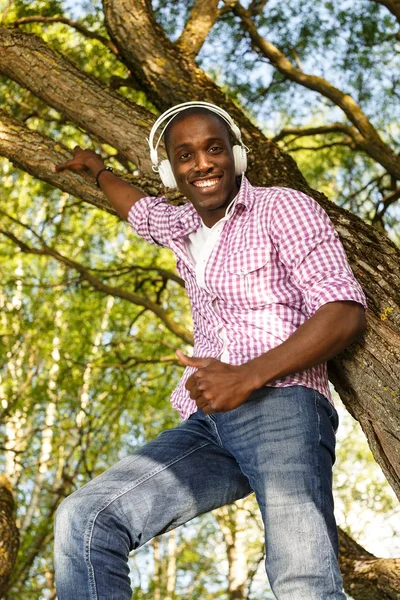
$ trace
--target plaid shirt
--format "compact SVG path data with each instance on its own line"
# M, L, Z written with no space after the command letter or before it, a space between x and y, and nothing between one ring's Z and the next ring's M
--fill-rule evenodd
M286 188L254 188L245 177L228 217L222 224L219 238L208 259L200 281L196 274L196 269L187 252L187 236L201 227L201 218L190 203L175 208L163 198L145 197L134 204L129 213L128 222L138 234L150 243L170 248L176 254L178 271L184 280L191 303L194 328L194 356L219 358L228 349L230 364L239 365L261 355L284 341L325 303L336 301L354 301L366 307L365 297L347 262L343 247L325 211L311 198L301 192ZM272 387L299 385L315 389L332 401L329 389L326 362L301 372L268 382ZM185 388L186 381L195 369L188 367L171 397L172 404L185 419L198 409Z

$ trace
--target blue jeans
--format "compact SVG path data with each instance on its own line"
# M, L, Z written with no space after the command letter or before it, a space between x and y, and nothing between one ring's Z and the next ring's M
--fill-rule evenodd
M64 500L57 513L55 543L56 584L58 600L132 600L127 555L155 536L172 529L204 513L255 492L265 527L266 567L271 587L278 600L345 600L337 558L337 533L333 510L331 474L334 454L337 413L327 400L317 392L301 386L282 388L263 388L254 393L245 404L230 412L207 415L200 410L178 426L164 432L133 455L124 459Z

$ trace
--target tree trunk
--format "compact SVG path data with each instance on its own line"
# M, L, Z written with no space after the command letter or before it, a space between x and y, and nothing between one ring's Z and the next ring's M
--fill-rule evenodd
M171 43L160 26L154 21L150 0L103 0L106 25L110 36L118 48L120 56L151 101L163 112L175 104L193 100L209 101L218 105L227 110L240 125L244 142L250 148L248 178L257 185L282 185L306 191L309 187L290 156L281 152L275 144L264 136L261 132L240 109L196 64L193 60L180 51L179 46Z
M59 308L55 314L55 318L56 332L53 339L52 357L54 362L49 372L47 387L48 402L47 403L43 429L41 439L40 453L37 467L37 471L34 480L34 485L29 504L20 529L22 538L30 527L32 523L34 516L39 507L40 500L49 469L49 463L51 462L53 446L53 431L56 420L57 404L57 381L60 365L60 351L59 353L60 339L59 334L62 327L61 319L62 317L62 312Z
M160 574L161 570L160 551L160 542L159 537L155 537L152 541L151 544L153 548L153 555L154 565L153 569L154 573L153 578L153 592L154 600L161 600L161 581Z
M229 600L246 600L247 596L248 566L247 562L246 547L247 528L246 523L248 512L245 508L246 499L238 501L233 505L222 507L214 512L223 535L227 553L228 567L228 596Z
M5 476L0 475L0 598L2 597L7 584L16 558L19 545L19 533L15 523L14 506L14 502L10 484Z
M176 585L177 569L177 555L176 532L177 531L173 530L168 533L167 549L166 558L165 581L165 595L164 600L173 600Z

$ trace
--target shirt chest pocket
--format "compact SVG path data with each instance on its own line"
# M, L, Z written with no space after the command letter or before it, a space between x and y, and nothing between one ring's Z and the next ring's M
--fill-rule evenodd
M250 247L230 254L227 258L224 264L224 270L230 281L231 288L237 292L237 300L247 306L255 308L268 304L268 299L271 289L271 246Z

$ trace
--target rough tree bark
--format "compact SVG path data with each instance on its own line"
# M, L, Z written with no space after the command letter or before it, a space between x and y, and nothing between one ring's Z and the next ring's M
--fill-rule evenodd
M103 0L108 31L121 59L127 66L137 84L160 111L177 103L201 98L218 104L230 112L241 128L245 143L251 148L249 178L256 185L278 185L294 187L310 194L327 210L343 242L353 269L366 292L369 304L367 331L356 343L332 362L330 371L332 380L348 410L361 424L376 459L396 493L400 497L399 391L398 370L400 355L400 252L387 238L353 215L339 208L308 186L292 158L283 153L255 127L247 117L195 63L193 57L183 53L185 37L174 45L154 19L149 0ZM16 81L96 138L110 144L142 171L135 183L150 193L158 193L161 187L154 179L144 139L153 120L152 115L142 108L128 102L51 50L40 38L2 28L0 32L0 72ZM0 116L0 152L21 168L57 187L99 207L106 208L107 204L88 178L70 173L55 175L48 167L69 152L51 140L34 133L2 112ZM40 153L41 161L36 161L34 152L29 153L28 148L31 139Z
M400 559L386 559L378 558L368 552L358 544L348 535L343 531L339 530L340 552L340 566L345 582L346 591L356 600L399 600L400 596L399 574L400 572Z
M5 476L0 475L0 598L1 598L8 582L11 571L15 561L19 545L19 533L15 523L14 506L14 501L10 484Z

